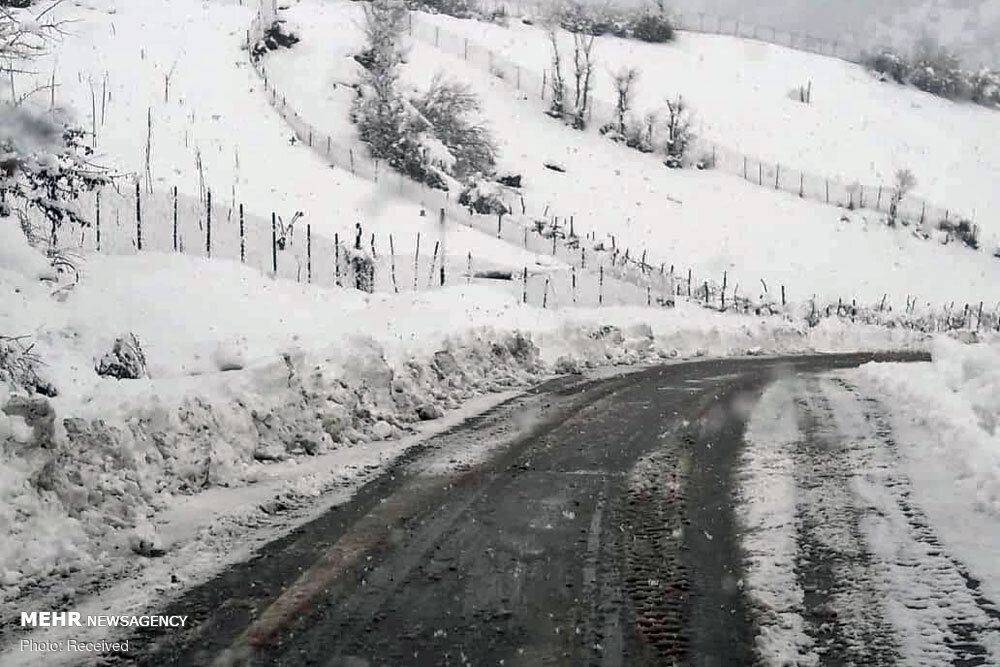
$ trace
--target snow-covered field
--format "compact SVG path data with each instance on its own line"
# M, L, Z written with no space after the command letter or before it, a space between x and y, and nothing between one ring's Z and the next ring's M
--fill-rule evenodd
M915 239L906 228L888 229L879 217L868 212L850 212L764 189L720 173L666 170L657 159L615 145L593 132L583 133L564 127L541 114L537 99L520 99L502 82L475 67L419 41L411 40L403 76L407 83L423 89L438 71L467 82L481 96L485 116L500 142L502 167L524 175L528 214L574 215L578 232L614 235L619 246L631 248L634 256L647 248L653 264L665 263L721 283L723 272L728 272L729 285L739 284L744 294L760 294L762 278L772 290L784 283L794 301L818 297L872 304L888 293L890 303L903 304L909 295L917 296L921 305L985 300L993 304L1000 275L1000 262L981 252ZM303 1L292 6L284 15L304 40L292 49L267 56L270 78L306 120L321 128L333 127L349 108L350 94L332 83L356 76L357 64L348 56L360 42L360 8L354 3ZM443 21L451 28L498 41L525 37L525 51L542 35L526 27L510 31L490 25L422 15L414 21ZM795 137L777 124L769 129L777 145L788 146ZM882 139L862 134L851 141L881 151ZM988 179L981 174L975 191L992 197ZM731 104L718 117L751 117ZM839 136L832 125L812 129L818 136ZM565 175L543 167L548 160L565 165ZM599 49L597 72L606 77L606 68ZM744 91L749 100L760 100L749 84ZM333 30L345 37L339 40L325 39ZM511 58L523 58L523 52L511 47ZM702 121L717 117L700 108ZM779 93L774 104L792 103ZM905 98L911 93L897 90L894 99ZM608 46L602 41L594 50Z
M933 347L933 362L921 364L871 364L818 379L788 378L769 387L753 412L746 436L740 509L748 588L758 622L757 647L766 665L814 665L825 654L879 663L883 656L898 654L907 665L938 665L972 657L989 665L1000 659L1000 614L992 602L1000 598L1000 480L1000 445L998 441L1000 348L996 343L967 346L942 338Z
M899 440L908 444L905 470L912 481L916 499L935 499L928 507L928 514L947 545L954 548L982 584L984 592L994 600L1000 599L1000 495L1000 343L965 346L943 338L932 349L933 363L912 365L892 364L872 364L862 367L857 373L872 390L885 396L885 403L891 406L891 425Z
M634 90L636 116L663 107L666 99L682 95L694 108L702 137L770 162L848 183L892 185L895 171L904 168L912 170L918 181L914 194L974 218L987 234L1000 234L1000 201L990 185L1000 169L1000 150L988 139L1000 131L1000 113L971 104L949 102L914 89L881 83L858 65L752 40L681 32L672 44L652 44L606 36L595 39L594 91L596 98L610 105L614 99L612 73L627 65L637 67L641 74ZM544 30L511 19L506 27L492 23L458 20L444 15L421 15L418 20L489 48L535 75L551 67L551 47ZM812 81L812 104L805 105L792 98L789 93ZM441 36L442 46L461 55L462 43ZM563 53L572 55L572 36L560 34Z
M54 282L49 264L8 219L0 227L0 335L25 336L42 362L37 372L60 392L48 402L0 383L0 607L5 612L28 603L138 609L249 554L262 540L349 494L429 431L422 421L447 425L499 398L553 373L687 357L921 347L924 336L907 330L856 326L833 318L810 329L801 321L723 315L680 301L675 309L628 307L542 309L524 305L512 290L458 281L441 290L372 295L272 278L232 261L163 253L81 254L79 283ZM352 237L356 221L375 234L395 233L398 252L412 253L418 231L425 261L442 230L414 202L328 164L300 142L269 104L243 48L254 7L237 1L90 0L58 7L73 22L71 32L39 67L38 83L55 74L58 103L73 107L82 125L97 125L97 158L126 172L145 173L147 127L152 124L148 170L158 194L175 186L190 200L209 187L219 202L242 203L258 218L302 210L316 235ZM514 100L506 87L450 56L414 42L404 74L407 83L424 87L437 69L470 81L503 148L502 165L525 175L529 212L576 216L578 233L595 231L662 261L758 290L758 280L787 285L793 300L803 302L813 295L873 302L886 294L898 305L910 294L935 303L994 299L1000 263L982 254L922 242L873 220L754 187L722 174L666 171L656 160L557 125L539 114L535 101ZM347 119L358 34L356 5L306 1L287 10L304 41L292 50L267 57L269 70L305 118L347 141L354 136ZM495 265L553 265L536 254L470 229L448 236L449 252ZM125 333L135 333L147 356L149 378L121 382L96 376L94 364ZM90 597L97 583L119 582L100 596ZM542 167L547 159L566 165L565 175ZM809 130L828 137L832 124ZM136 559L163 550L163 559ZM877 151L878 141L854 139Z
M47 263L11 226L3 235L1 330L28 336L42 362L37 373L61 392L55 399L28 399L4 384L0 430L4 443L0 492L0 529L7 537L0 552L1 604L8 610L35 604L141 609L162 594L200 580L239 557L297 517L270 516L320 497L325 503L340 499L414 442L393 443L424 419L456 409L473 396L519 388L552 372L685 357L920 346L922 335L903 330L873 329L827 320L814 329L778 318L759 319L729 316L683 304L672 310L633 308L542 310L520 304L515 296L488 288L463 286L428 292L372 296L272 279L232 262L150 252L132 256L85 256L78 285L66 290L38 277L52 275ZM95 375L95 362L127 331L144 344L150 378L123 382ZM164 549L170 561L136 559L135 552L149 554ZM95 584L122 583L91 600ZM133 582L149 582L140 596ZM172 581L182 562L185 576Z

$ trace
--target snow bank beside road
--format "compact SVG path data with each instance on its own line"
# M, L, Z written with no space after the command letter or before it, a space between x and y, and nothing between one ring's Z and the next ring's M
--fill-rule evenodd
M914 493L943 539L963 561L973 576L982 582L983 592L994 601L1000 599L1000 561L995 557L1000 551L1000 340L974 345L965 345L943 338L935 341L932 351L933 362L925 364L868 364L854 373L875 392L886 397L881 403L891 409L892 426L914 487Z
M185 546L158 533L159 520L183 499L228 486L234 492L261 479L277 462L312 461L325 453L395 439L477 395L526 386L550 373L687 357L866 349L896 349L920 344L921 334L900 330L862 328L828 319L814 329L778 318L736 317L684 304L675 309L628 308L540 310L522 305L508 292L473 285L396 295L371 295L273 280L232 262L150 253L132 257L87 256L81 263L81 282L70 289L37 280L45 262L14 233L4 251L17 255L0 274L0 331L28 336L42 360L37 373L60 392L54 399L26 395L8 382L0 395L0 531L7 537L0 551L0 603L11 603L58 573L86 580L135 560L133 552L148 555ZM145 349L149 377L123 381L98 376L93 368L117 337L133 332Z

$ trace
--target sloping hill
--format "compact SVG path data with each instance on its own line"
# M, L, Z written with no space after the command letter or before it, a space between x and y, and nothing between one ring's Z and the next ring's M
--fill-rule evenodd
M614 100L611 73L624 66L635 66L642 72L634 91L636 116L663 106L665 100L681 94L694 108L702 137L770 162L852 183L891 185L896 171L905 168L912 170L918 181L914 194L970 216L988 233L1000 233L1000 200L992 186L1000 170L1000 149L991 138L1000 133L1000 112L969 104L952 102L909 88L879 82L861 67L842 61L751 40L681 32L674 44L649 44L607 36L596 39L594 89L597 99ZM420 21L489 48L532 73L551 68L551 49L545 31L512 18L507 26L421 14ZM812 104L804 105L788 94L812 82ZM571 55L571 36L561 34L563 54ZM460 55L463 46L449 43L442 47Z
M525 174L524 194L529 214L573 216L579 233L592 231L630 249L634 257L645 249L656 266L663 262L682 274L693 267L695 275L721 282L725 271L730 287L738 283L745 293L759 294L762 279L774 290L784 283L794 299L807 299L812 295L871 303L887 293L893 303L902 304L909 294L936 302L993 299L1000 263L984 254L953 246L946 247L913 238L906 229L888 230L880 221L844 211L764 189L718 173L666 170L658 159L616 146L593 132L578 133L544 116L534 91L516 96L505 83L458 59L417 41L411 41L403 78L411 85L424 88L438 71L469 82L482 98L485 114L501 142L503 167ZM298 102L313 123L335 126L344 112L343 101L331 84L357 74L345 52L359 39L360 8L352 3L300 2L289 9L285 16L303 38L302 46L271 57L274 76L294 83ZM541 32L524 26L509 32L495 26L430 17L452 28L509 45L510 56L532 63L531 49L543 52ZM759 87L746 83L739 94L751 101ZM558 162L567 168L564 175L543 167L545 162ZM726 113L739 128L739 113ZM779 134L777 122L763 128ZM777 106L787 100L774 90ZM946 272L950 279L942 280L938 271Z

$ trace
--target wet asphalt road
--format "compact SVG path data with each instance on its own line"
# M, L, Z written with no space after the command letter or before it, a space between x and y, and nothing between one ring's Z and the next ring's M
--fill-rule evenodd
M329 667L479 665L534 666L753 665L752 629L742 590L741 558L734 514L733 473L749 408L769 383L779 377L855 366L876 358L870 354L775 359L739 359L676 364L603 380L556 379L497 407L414 450L349 502L262 549L255 559L232 568L173 602L165 613L191 614L196 624L182 633L136 635L129 656L107 656L114 665L319 665ZM447 471L427 462L483 438L504 443L480 465ZM528 413L534 417L527 433L510 426Z

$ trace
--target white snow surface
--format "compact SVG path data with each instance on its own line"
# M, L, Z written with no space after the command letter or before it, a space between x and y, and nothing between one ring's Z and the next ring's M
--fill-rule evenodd
M919 180L914 194L971 215L989 232L1000 233L1000 200L991 185L1000 170L1000 150L990 138L1000 132L1000 113L977 105L949 101L912 88L879 82L860 65L748 39L680 32L673 43L653 44L607 36L597 37L593 49L597 64L594 74L595 97L610 103L614 100L612 74L624 66L635 66L642 72L634 91L636 116L663 106L666 99L681 95L695 108L700 135L769 162L844 181L891 186L897 169L910 168ZM543 28L511 19L506 26L428 14L419 19L488 47L531 73L551 68L551 48ZM812 104L805 105L790 98L788 92L812 82ZM564 56L572 57L572 37L563 31L559 37Z
M782 319L726 316L681 302L675 310L620 307L543 310L522 305L510 291L478 285L374 296L274 279L229 261L150 252L125 256L82 254L80 283L71 288L9 223L0 225L0 334L28 336L43 363L37 371L61 392L51 402L54 439L44 445L28 420L1 412L21 392L0 384L0 571L0 607L5 613L30 599L108 610L143 609L154 599L211 575L308 513L282 515L277 505L316 508L309 499L337 502L413 443L417 407L433 403L453 419L467 399L519 389L553 372L651 362L666 358L919 347L923 336L899 329L872 329L828 318L814 328ZM112 91L103 122L98 122L97 156L131 172L143 172L147 114L154 120L150 169L158 192L175 185L191 198L200 192L199 157L206 187L262 216L304 210L316 234L350 236L359 218L369 231L395 232L402 252L420 230L427 244L439 239L437 226L391 192L328 166L305 146L289 143L290 131L268 104L241 48L254 4L223 1L88 0L58 9L77 20L54 56L58 103L72 106L87 126L93 88ZM646 246L715 274L738 268L747 290L763 276L772 284L788 283L798 298L813 292L875 300L887 291L901 304L904 292L944 300L961 283L974 293L997 283L997 263L955 248L936 248L880 227L861 232L862 222L839 223L840 212L747 186L722 174L666 173L656 161L558 126L475 71L426 47L413 45L406 80L424 86L435 68L447 68L484 93L485 110L504 147L504 166L525 174L531 209L550 204L564 216L577 211L578 229L617 234L623 245ZM356 6L301 2L288 11L305 38L297 48L269 59L308 115L349 137L344 89L327 85L353 68L345 52L356 34ZM135 333L147 356L149 378L125 381L97 377L93 366L120 335ZM515 267L539 261L533 254L469 230L448 236L449 251ZM137 559L132 551L142 539L167 552L161 559ZM120 581L102 596L88 598L89 585L102 578ZM549 158L566 164L572 173L562 176L540 166ZM175 586L169 579L181 566L187 576ZM469 462L484 453L470 447Z
M758 650L766 665L817 665L820 655L832 650L849 662L879 662L882 655L895 654L907 665L947 665L970 650L992 664L1000 658L1000 622L988 611L995 606L1000 523L992 495L997 472L995 443L988 454L968 429L967 416L982 384L982 351L967 352L942 341L934 363L944 368L936 384L918 365L871 365L815 378L787 377L769 387L751 414L740 473L741 493L738 515L744 529L747 587L756 617ZM941 397L944 384L957 379L962 397L953 403ZM947 378L955 360L967 370ZM986 376L997 371L990 363Z
M891 407L890 417L917 500L928 500L927 512L942 539L961 559L992 600L1000 600L1000 496L1000 342L965 345L943 338L935 341L932 351L933 362L925 364L868 364L853 374L886 398L884 403Z
M517 92L475 65L416 39L409 40L402 80L413 90L425 89L437 72L467 83L481 98L484 116L500 144L502 170L522 174L528 215L574 216L578 234L595 232L600 240L613 235L619 248L630 248L633 258L648 249L651 264L673 266L683 275L690 266L696 278L721 283L724 271L742 294L760 295L764 280L773 294L784 284L791 300L803 302L815 295L824 300L877 304L885 294L898 307L915 296L921 309L949 302L994 302L1000 282L1000 263L987 253L915 238L909 228L887 228L881 215L868 211L848 211L758 186L720 172L666 169L659 158L615 145L595 131L577 132L545 116L536 90ZM670 61L678 50L692 48L714 65L680 64L665 77L648 72L637 90L647 90L651 101L663 102L667 93L656 86L688 83L700 123L720 122L719 140L756 136L782 159L800 158L795 146L824 142L807 153L820 166L842 168L866 183L872 180L864 170L878 163L886 174L909 163L865 153L884 151L902 124L924 118L922 110L909 108L912 92L881 86L847 64L756 44L725 40L706 41L654 47L631 41L598 39L595 94L607 98L607 72L618 60L640 65ZM303 41L291 49L270 54L265 61L272 81L306 122L336 137L354 92L341 82L355 80L358 66L350 56L362 41L361 10L357 3L302 0L281 14ZM543 32L526 26L503 27L415 13L414 23L433 22L492 46L529 70L540 70L547 62ZM992 135L995 114L980 108L951 107L926 113L935 123L942 113L963 129L964 115L972 114L985 125L942 136L940 126L904 135L925 150L954 150L964 162L990 149L983 138ZM846 81L832 98L804 110L784 96L790 81L774 82L789 70L812 68L813 60ZM935 157L927 161L924 180L933 186L953 177L962 183L946 187L951 196L970 191L981 197L980 212L994 206L992 162L972 173L959 166L944 168ZM855 129L884 116L887 122L873 131ZM696 99L698 90L719 96L715 104ZM799 117L809 128L796 131L787 127ZM566 174L543 167L547 161L564 165ZM842 105L868 105L844 111ZM750 57L761 48L767 57Z

